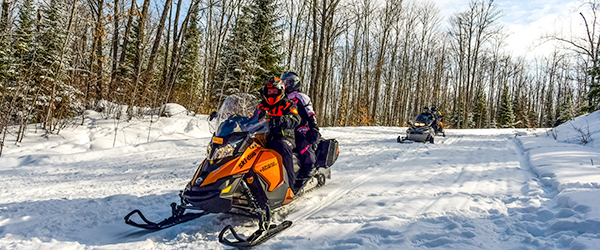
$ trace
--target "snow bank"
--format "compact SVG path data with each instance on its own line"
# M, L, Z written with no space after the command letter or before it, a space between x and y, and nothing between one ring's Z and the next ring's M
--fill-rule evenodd
M560 192L567 191L573 189L590 188L595 189L600 188L600 153L596 149L574 144L561 143L549 138L539 137L526 137L521 139L525 151L529 154L530 164L532 169L541 179L545 184Z
M134 118L129 121L113 119L107 119L105 114L89 110L85 112L85 119L82 126L71 127L63 129L59 134L48 134L31 124L22 143L15 143L15 137L8 134L3 151L3 155L0 159L0 169L26 165L32 163L46 160L50 157L57 158L84 152L97 152L119 148L117 152L140 152L149 148L139 146L150 142L171 141L211 137L206 115L186 115L187 111L181 105L173 104L166 104L164 110L168 117L162 117L155 115L147 115L142 118ZM97 157L102 157L103 153L96 153ZM87 154L86 157L90 157L95 154Z
M578 144L583 144L596 150L600 149L600 110L595 112L577 117L570 121L568 121L553 129L548 131L546 134L547 137L554 138L560 142Z
M162 113L161 116L172 117L172 116L183 115L187 115L189 112L186 108L181 105L173 103L169 103L164 105L159 109L163 112Z
M549 198L555 201L561 209L549 217L545 234L550 235L572 249L596 249L600 244L600 125L600 110L591 114L580 116L551 130L538 136L521 136L518 140L528 159L529 168L538 176L537 180L548 190ZM584 139L588 143L583 143Z

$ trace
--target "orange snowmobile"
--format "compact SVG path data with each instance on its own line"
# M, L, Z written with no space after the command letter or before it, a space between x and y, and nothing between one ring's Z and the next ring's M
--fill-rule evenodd
M124 218L127 224L150 230L159 230L197 218L210 213L232 213L251 217L259 220L259 229L247 238L240 237L231 225L226 227L219 233L219 241L224 244L236 247L249 247L258 245L292 225L292 221L285 221L277 225L271 225L271 211L288 204L296 197L291 188L294 185L288 182L286 173L281 156L273 150L265 147L269 127L268 122L264 117L249 117L233 114L218 125L218 130L214 133L207 150L207 157L198 168L192 179L180 193L181 204L172 203L172 216L158 223L151 222L145 218L139 210L132 211ZM327 178L331 178L330 167L336 160L339 153L338 142L334 139L320 141L317 152L318 165L312 176L301 189L300 193L315 187L324 185ZM136 223L129 218L136 213L145 223ZM226 113L222 107L217 117L224 117ZM227 239L229 233L235 237L234 241ZM197 210L201 212L185 213L186 210ZM238 102L225 100L224 105ZM296 172L300 169L294 159Z

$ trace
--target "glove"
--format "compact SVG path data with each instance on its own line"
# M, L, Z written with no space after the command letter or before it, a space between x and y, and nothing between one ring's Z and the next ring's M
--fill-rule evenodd
M270 128L279 128L282 124L284 121L283 117L279 116L271 116L269 120L269 124Z
M310 130L306 131L306 137L307 141L311 144L313 144L317 142L320 136L319 133L320 132L316 129L308 129Z

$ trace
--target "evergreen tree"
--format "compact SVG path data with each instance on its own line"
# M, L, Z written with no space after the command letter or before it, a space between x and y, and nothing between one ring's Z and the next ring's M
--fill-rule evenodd
M483 91L479 90L477 94L476 105L475 110L473 114L473 119L475 123L474 127L478 128L482 128L487 126L488 125L486 120L487 118L487 104L486 95Z
M280 58L280 36L281 28L277 23L280 17L275 0L251 0L250 5L243 8L241 16L239 16L227 40L221 55L221 66L217 75L213 89L214 98L217 99L215 103L219 100L223 100L225 96L238 92L249 92L257 94L265 79L272 76L279 76L282 72L278 65Z
M504 90L503 91L501 99L501 103L497 116L497 122L500 127L505 128L513 127L514 121L514 115L512 106L510 98L508 86L505 86Z
M35 28L36 23L35 16L35 10L31 0L25 0L19 8L18 17L18 24L14 32L14 39L11 40L8 36L0 38L0 94L4 94L2 100L5 106L3 111L13 119L18 118L12 122L24 122L24 116L27 111L32 109L33 99L34 98L33 91L35 87L33 83L36 76L32 74L34 67L35 52L36 46L34 42Z
M19 10L18 16L19 18L19 25L15 32L15 39L12 44L13 48L12 47L13 56L15 60L14 69L20 76L29 76L29 70L33 65L35 58L35 50L37 47L34 40L35 31L36 27L35 10L31 0L25 0Z
M9 2L4 0L2 3L0 18L0 94L4 93L4 88L6 88L8 84L9 79L12 74L10 69L12 64L14 63L13 51L11 45L12 33L11 24L9 21Z
M567 96L563 101L560 106L560 115L559 117L560 123L564 123L568 121L573 119L575 116L575 112L572 99L571 94L567 94Z
M133 73L134 75L134 62L138 52L139 36L139 24L140 20L138 17L134 22L131 27L131 31L128 35L130 36L123 38L128 40L127 45L128 43L127 49L125 52L125 58L124 62L120 67L118 72L122 83L119 85L123 86L119 94L127 96L129 93L133 93L132 78ZM125 99L120 98L121 100Z
M529 115L526 97L525 96L521 96L520 93L517 93L513 103L514 110L513 114L514 113L516 120L515 124L517 128L528 128L530 125L529 119Z
M556 121L554 116L555 112L554 105L553 88L551 87L547 90L546 95L546 97L543 104L541 125L547 127L553 127L555 122Z
M529 105L528 108L528 118L530 127L539 127L539 125L537 119L537 115L535 112L534 106L533 105Z
M589 91L587 95L588 102L589 104L587 108L587 111L591 113L592 112L600 109L600 66L598 66L590 70L589 74L594 78L592 82L589 87Z
M0 93L4 93L3 89L7 84L7 82L11 75L10 72L11 65L13 64L13 56L12 49L10 45L9 37L8 35L5 37L0 37Z
M462 123L464 119L465 112L464 103L462 99L455 101L455 104L453 112L451 117L450 122L454 128L462 128Z
M248 7L245 7L241 16L237 19L233 29L225 44L221 57L221 66L217 75L214 94L217 100L223 100L228 95L238 92L248 92L255 79L251 74L250 63L256 61L254 54L256 45L253 41L250 26L252 19L251 14Z
M37 79L36 85L39 86L41 95L38 101L44 108L38 110L44 110L44 127L50 131L57 129L53 123L53 118L69 117L75 114L75 107L71 102L77 92L73 87L67 84L68 80L64 69L68 64L68 60L70 56L69 46L65 43L67 34L68 16L65 11L71 8L67 2L62 0L50 0L48 4L42 7L42 20L38 25L40 32L36 39L35 43L37 46L35 58L39 58L39 63L34 67L36 71Z
M256 76L255 85L259 89L265 79L274 75L279 76L283 71L277 66L281 55L279 51L281 44L280 38L281 28L277 23L280 18L280 11L278 8L276 0L253 0L250 9L253 15L253 21L251 25L253 39L256 44L256 64L254 75Z
M198 83L201 78L201 72L200 55L202 44L201 35L201 31L198 26L199 22L198 17L198 8L193 8L190 14L188 26L183 38L183 57L181 60L180 68L176 84L177 92L187 95L188 102L194 99L194 97L198 95ZM175 102L184 104L185 100L181 97L174 96ZM188 103L188 108L190 108Z

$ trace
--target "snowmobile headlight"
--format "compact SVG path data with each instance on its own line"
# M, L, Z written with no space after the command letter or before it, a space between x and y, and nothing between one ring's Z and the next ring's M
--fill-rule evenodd
M212 155L209 155L209 160L216 160L231 156L233 155L235 149L243 140L244 139L239 139L241 140L238 140L218 148L213 151Z
M425 124L420 122L415 122L414 125L418 127L423 126L425 126Z

